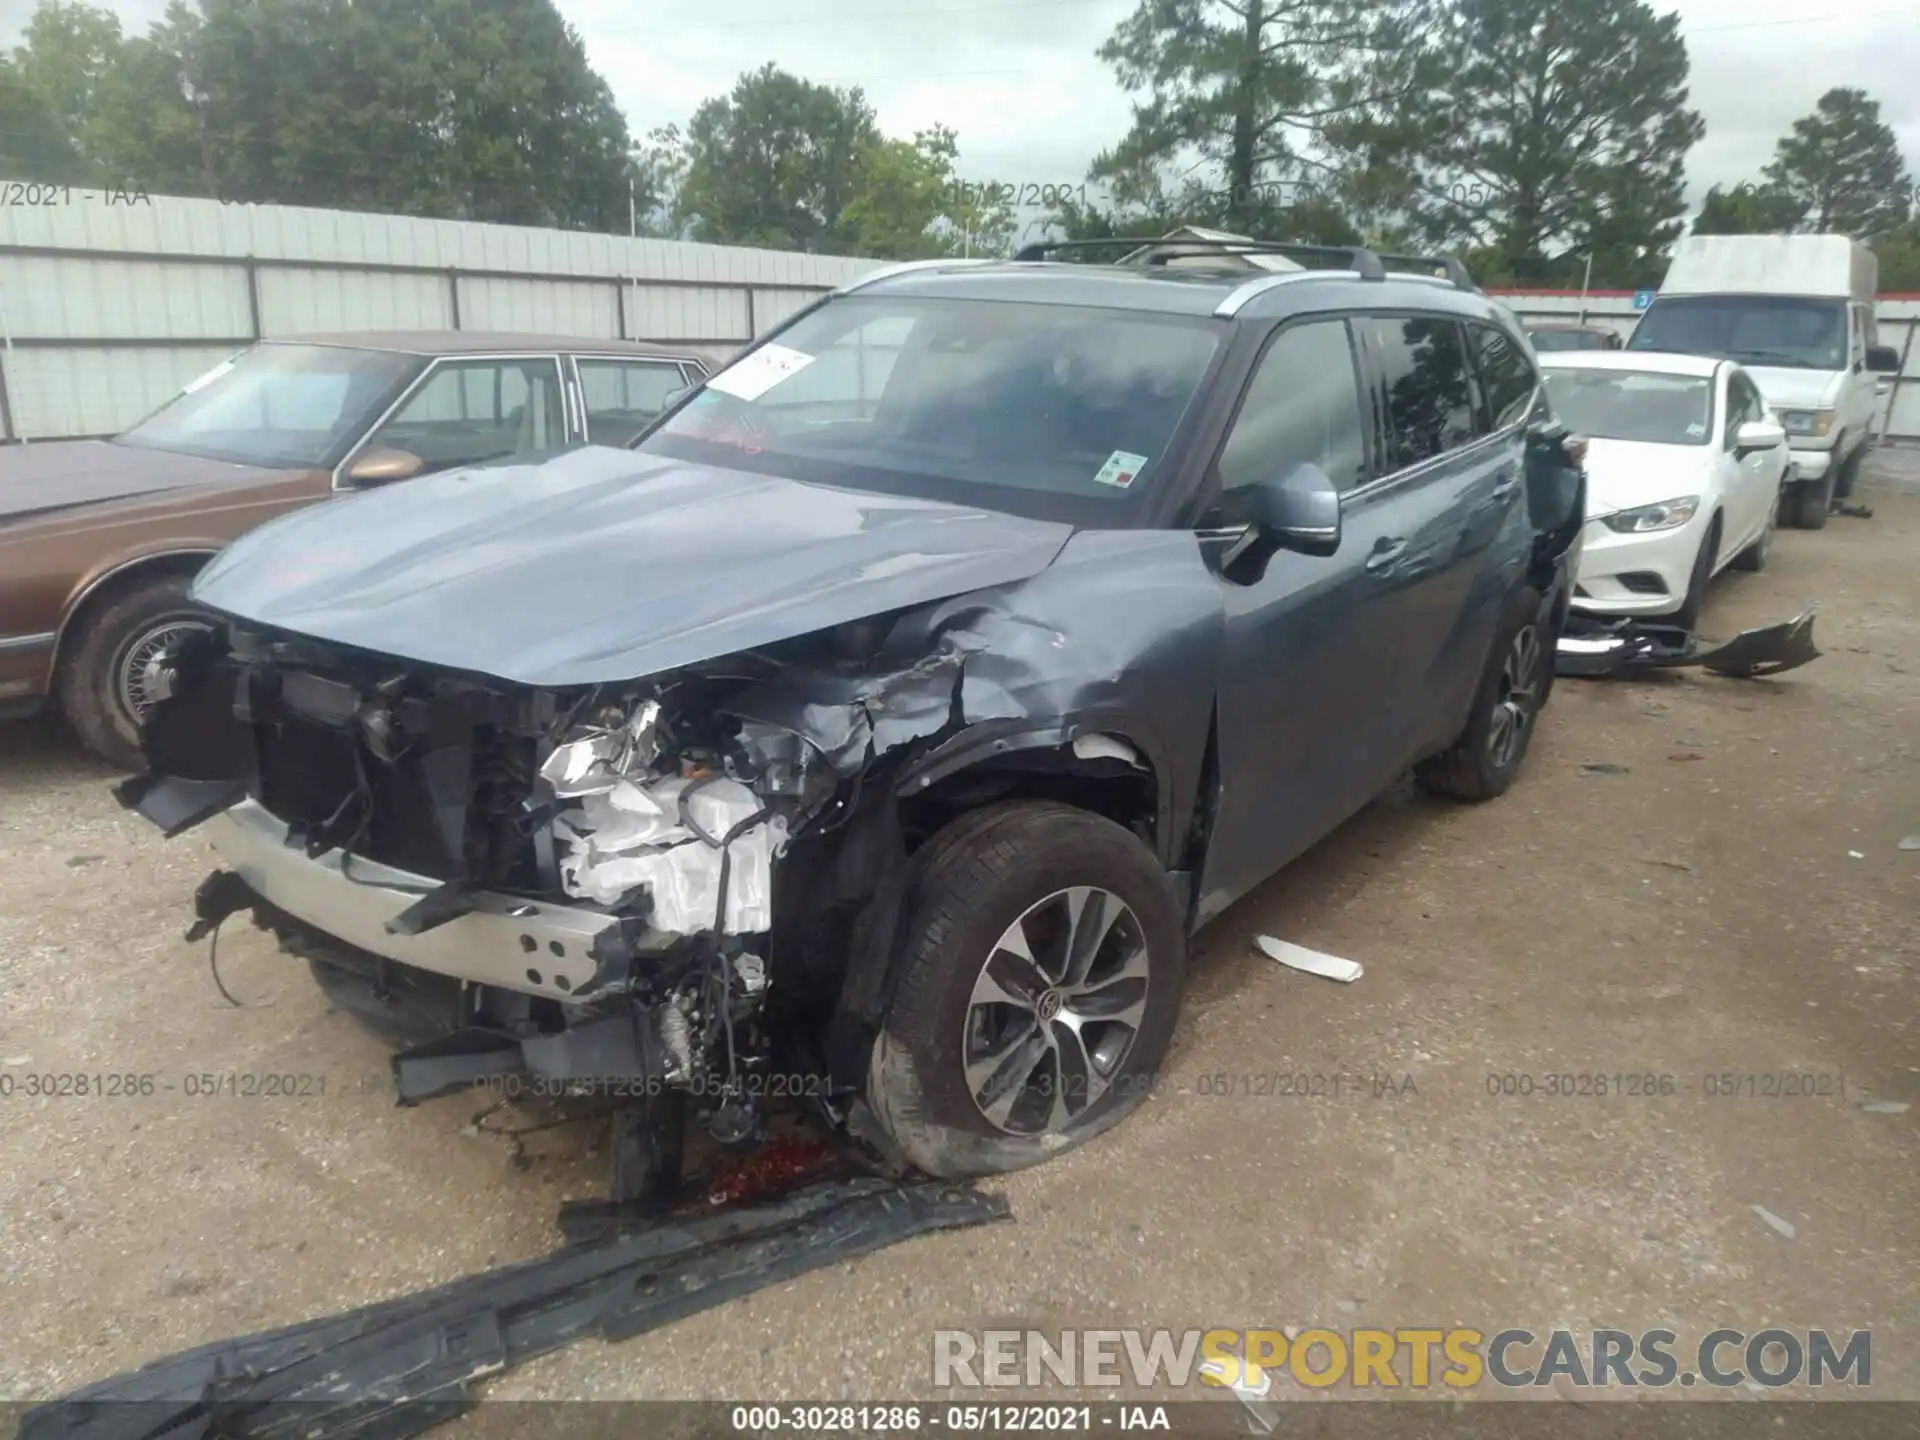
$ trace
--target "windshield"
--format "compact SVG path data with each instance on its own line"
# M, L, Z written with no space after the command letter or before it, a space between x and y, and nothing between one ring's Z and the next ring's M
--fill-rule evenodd
M261 345L234 357L198 378L160 410L117 438L123 443L261 466L316 468L329 467L423 362L417 356L353 348L272 343Z
M1628 342L1628 350L1652 350L1727 358L1754 365L1835 371L1847 368L1848 334L1845 302L1828 300L1755 296L1658 297Z
M817 482L945 500L1088 524L1115 524L1148 489L1225 333L1209 320L1040 304L855 296L830 302L708 381L705 390L639 444L640 450Z
M1541 353L1575 351L1593 351L1607 348L1602 335L1594 331L1578 329L1561 329L1557 330L1537 330L1529 332L1529 337L1536 351Z
M1575 433L1591 438L1668 444L1705 445L1710 433L1712 391L1710 379L1645 372L1608 369L1543 368L1543 374L1555 415Z

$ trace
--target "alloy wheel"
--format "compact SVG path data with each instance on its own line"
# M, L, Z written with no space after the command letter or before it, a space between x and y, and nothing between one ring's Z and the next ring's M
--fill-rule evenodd
M1495 769L1504 769L1513 762L1520 749L1538 708L1542 651L1538 626L1530 623L1520 628L1513 637L1504 656L1488 737L1489 754Z
M1034 1135L1063 1129L1107 1093L1132 1048L1146 1011L1152 966L1143 928L1133 910L1113 892L1090 885L1056 891L1028 908L1007 927L980 968L965 1015L962 1057L967 1087L981 1116L1004 1133Z

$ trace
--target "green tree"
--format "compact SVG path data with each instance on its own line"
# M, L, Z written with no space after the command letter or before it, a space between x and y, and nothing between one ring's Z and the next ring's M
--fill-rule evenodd
M861 158L882 138L863 92L807 82L770 64L740 77L729 94L706 101L695 111L686 131L686 172L679 191L676 215L693 239L835 254L844 239L842 216L858 191Z
M79 154L61 117L39 92L27 82L14 59L0 55L0 178L53 183L69 183L81 170Z
M1401 100L1435 78L1427 68L1428 0L1143 0L1098 51L1136 99L1129 134L1096 158L1088 178L1108 185L1121 212L1203 214L1238 231L1264 229L1281 213L1308 199L1338 203L1333 191L1342 176L1335 152L1352 149L1363 135L1386 135L1405 120Z
M1880 118L1880 105L1859 88L1835 87L1821 97L1813 113L1795 122L1790 133L1778 142L1775 159L1763 171L1771 186L1799 206L1802 226L1816 233L1839 232L1862 240L1898 227L1906 221L1912 210L1912 186L1894 133Z
M893 259L927 258L954 255L1003 255L1010 249L1014 227L1012 210L998 190L962 182L953 171L959 148L953 131L943 126L916 133L912 141L879 138L869 142L859 157L856 187L836 226L836 247L851 253Z
M1878 287L1881 293L1920 293L1920 218L1915 218L1894 229L1880 234L1871 243L1879 262Z
M587 64L583 44L550 0L178 0L144 38L123 39L111 15L65 0L43 0L13 61L31 89L59 119L81 165L104 182L133 182L154 191L575 228L625 229L630 138L607 85Z
M6 113L8 138L38 156L38 165L58 167L59 176L38 169L35 178L85 181L105 173L114 162L109 127L103 124L99 103L125 47L119 20L106 10L65 0L45 0L28 21L6 73L10 81L0 102Z
M1620 283L1680 234L1685 153L1705 131L1700 117L1686 106L1688 58L1676 15L1659 15L1643 0L1454 0L1446 21L1447 86L1421 144L1405 163L1407 219L1428 242L1469 248L1491 279L1527 283L1578 282L1591 253L1595 284Z
M1756 185L1752 182L1742 182L1726 189L1717 185L1710 188L1691 226L1691 233L1697 235L1731 235L1785 233L1795 231L1803 217L1805 209L1796 199L1769 184Z

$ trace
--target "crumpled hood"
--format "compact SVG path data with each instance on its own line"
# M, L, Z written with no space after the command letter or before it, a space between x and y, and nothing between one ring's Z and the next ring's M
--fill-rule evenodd
M1584 466L1588 476L1587 519L1594 519L1623 510L1689 495L1700 495L1707 479L1707 467L1714 453L1711 445L1686 446L1591 438Z
M531 685L585 684L641 677L895 609L1031 577L1049 566L1073 527L931 501L844 490L606 448L586 448L537 465L487 467L424 477L283 517L232 544L199 575L195 598L233 616L367 650Z
M1843 373L1799 368L1747 365L1746 372L1758 387L1769 406L1776 410L1829 408L1835 405L1845 377Z
M286 472L96 439L0 446L0 521L80 506L208 484L246 484L276 477Z

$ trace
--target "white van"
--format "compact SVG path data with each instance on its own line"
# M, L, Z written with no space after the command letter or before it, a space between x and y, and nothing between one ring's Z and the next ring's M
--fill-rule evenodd
M1625 348L1685 353L1736 360L1745 368L1788 433L1795 465L1781 505L1781 521L1811 528L1824 526L1832 501L1848 496L1871 438L1880 392L1877 374L1899 370L1899 354L1878 342L1874 305L1879 265L1871 250L1843 235L1690 236L1680 242L1660 290Z

